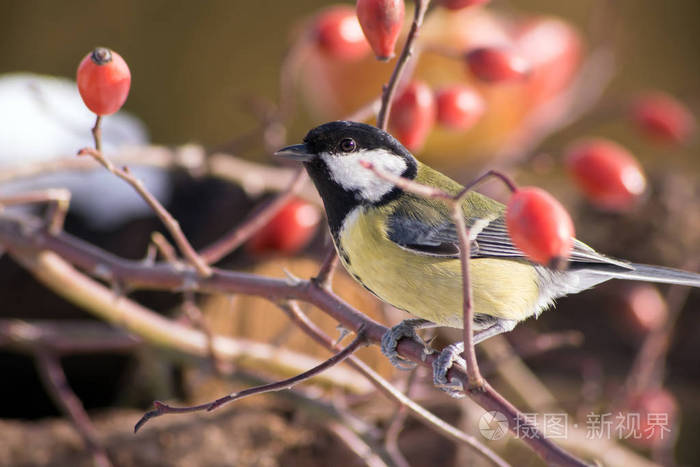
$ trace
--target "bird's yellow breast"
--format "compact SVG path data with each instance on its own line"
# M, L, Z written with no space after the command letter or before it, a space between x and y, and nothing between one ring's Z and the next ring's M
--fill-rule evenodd
M342 262L351 275L383 300L400 309L440 325L462 328L462 280L459 259L423 255L403 248L388 239L386 232L385 218L377 208L358 207L348 215L339 234L339 248ZM473 293L474 312L519 321L533 315L538 295L537 277L534 268L526 263L515 260L487 258L479 258L470 260L470 277Z

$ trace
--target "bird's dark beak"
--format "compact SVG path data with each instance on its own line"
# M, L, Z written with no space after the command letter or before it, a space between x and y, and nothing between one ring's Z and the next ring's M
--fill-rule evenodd
M304 162L312 160L315 156L309 152L308 147L304 144L298 144L285 147L279 150L275 154L275 156L280 156L292 160Z

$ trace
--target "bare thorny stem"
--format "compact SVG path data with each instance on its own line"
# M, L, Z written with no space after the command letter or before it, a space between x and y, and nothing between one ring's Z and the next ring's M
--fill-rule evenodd
M112 465L94 427L91 422L80 400L71 389L58 359L55 354L45 349L38 349L35 353L36 365L45 387L61 410L68 415L92 455L96 466L101 467L108 467Z
M137 192L147 203L163 223L172 236L183 255L188 261L197 271L200 276L205 277L211 275L211 269L201 257L197 253L191 245L182 231L178 222L148 190L140 180L132 175L130 171L126 166L120 169L113 165L102 153L91 148L84 148L79 151L78 155L89 155L102 165L109 171L126 182L134 188Z
M288 389L314 376L343 361L347 358L362 345L366 343L366 337L362 328L358 330L356 338L345 348L330 358L313 368L294 377L251 388L235 393L230 394L210 402L193 406L185 407L173 407L159 401L154 402L155 409L146 413L135 425L134 430L136 432L150 419L169 413L187 413L199 411L212 411L228 403L248 396L270 392Z
M247 241L261 228L269 222L301 188L307 179L303 168L297 171L289 186L263 207L252 215L248 219L225 235L219 240L201 251L200 255L207 264L211 264L215 263Z
M373 370L361 360L354 356L350 356L347 363L368 379L383 395L404 407L419 421L435 431L456 441L472 448L490 460L496 465L503 466L509 465L494 452L470 435L458 429L439 418L392 385ZM298 327L316 342L330 350L337 350L337 344L310 320L295 301L285 301L277 304Z
M415 7L414 18L404 46L393 71L388 83L384 87L381 102L381 107L377 119L377 127L381 129L386 130L391 110L391 102L392 102L403 73L414 51L414 45L430 2L430 0L415 0Z

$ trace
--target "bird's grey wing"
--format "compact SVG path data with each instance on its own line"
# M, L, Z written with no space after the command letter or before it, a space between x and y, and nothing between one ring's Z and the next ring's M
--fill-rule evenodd
M443 219L441 223L429 223L422 219L408 216L398 211L389 216L387 223L388 238L403 248L408 249L416 253L433 256L458 258L459 254L459 242L456 229L453 223ZM508 232L504 218L500 216L492 220L472 221L470 236L472 238L470 258L500 257L518 259L525 259L524 253L514 246ZM580 241L574 240L574 247L570 260L570 269L598 269L629 270L633 269L628 263L603 256Z

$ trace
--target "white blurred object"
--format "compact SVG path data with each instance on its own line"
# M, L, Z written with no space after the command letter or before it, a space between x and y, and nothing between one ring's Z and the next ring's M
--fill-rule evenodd
M91 132L96 116L86 108L79 95L76 84L69 79L24 73L0 74L0 168L44 161L76 154L81 147L94 146ZM151 210L132 188L100 166L91 172L65 172L24 179L0 185L0 194L15 193L32 189L66 187L72 194L70 210L79 213L95 228L108 229L130 219L148 214ZM120 146L146 145L149 140L145 126L136 118L122 111L102 118L102 142L105 155L116 154ZM170 196L169 178L167 172L151 167L130 167L160 202L166 203Z

